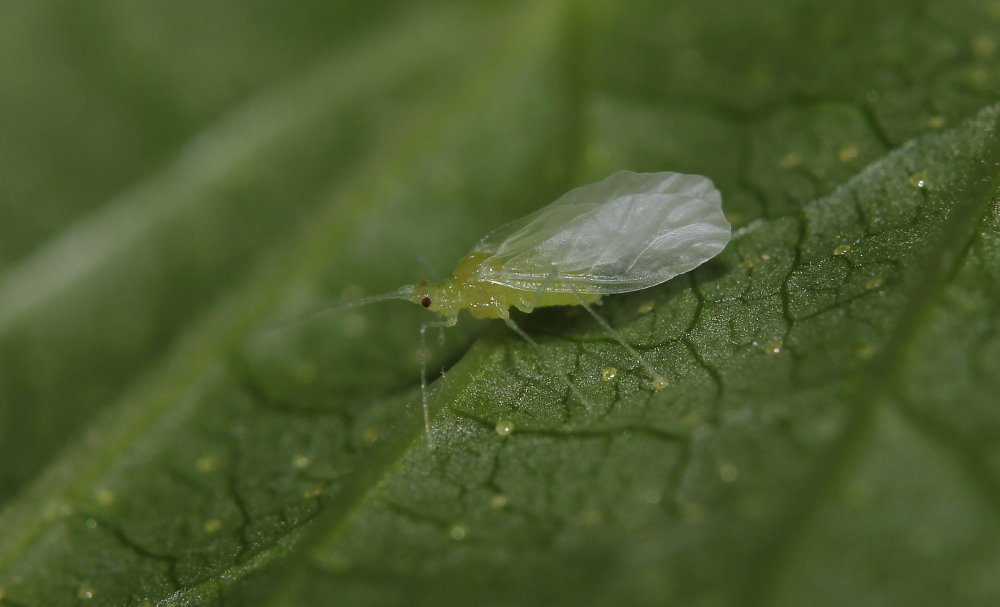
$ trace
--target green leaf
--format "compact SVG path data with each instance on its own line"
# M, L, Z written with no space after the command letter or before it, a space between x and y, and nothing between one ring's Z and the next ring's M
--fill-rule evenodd
M234 22L180 6L174 14L233 27L205 50L149 34L147 8L79 9L64 38L94 34L82 59L85 87L135 102L150 137L120 170L84 168L92 187L69 174L52 189L67 192L44 244L39 215L4 225L24 240L3 251L9 260L38 247L0 274L0 603L14 605L589 604L776 605L990 605L1000 600L1000 477L995 387L1000 143L993 9L976 3L688 3L544 3L388 7L380 16L357 8L351 39L333 41L303 19L279 22L260 4ZM450 268L483 234L617 168L695 172L716 180L738 232L722 255L694 272L647 291L607 298L597 310L670 380L666 390L653 391L643 368L579 308L553 308L515 317L594 405L589 411L529 346L502 325L463 320L442 347L430 331L434 451L426 448L419 392L421 308L398 301L290 320L340 297L388 291ZM245 48L282 66L245 67L217 49ZM105 66L119 44L139 37L145 52ZM158 169L101 206L98 193L137 179L144 166ZM127 24L102 33L101 10ZM51 153L94 162L76 148ZM129 157L113 134L99 141ZM222 84L243 81L245 100ZM222 15L243 10L213 2Z

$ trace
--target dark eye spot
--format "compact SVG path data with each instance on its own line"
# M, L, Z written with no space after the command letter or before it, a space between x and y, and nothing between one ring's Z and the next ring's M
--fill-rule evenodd
M430 298L428 297L424 297L421 301L421 305L426 308L430 307L432 302Z

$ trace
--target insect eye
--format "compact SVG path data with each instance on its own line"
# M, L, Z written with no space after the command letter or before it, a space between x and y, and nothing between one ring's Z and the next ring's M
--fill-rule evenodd
M420 302L423 307L428 308L431 306L431 299L428 297L424 297Z

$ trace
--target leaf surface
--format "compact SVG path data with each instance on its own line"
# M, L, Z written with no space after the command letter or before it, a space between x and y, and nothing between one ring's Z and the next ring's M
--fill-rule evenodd
M1000 145L988 8L975 3L678 3L552 3L432 5L359 20L365 32L306 62L302 49L283 56L299 75L278 80L232 106L165 162L151 152L138 160L160 168L6 269L0 279L4 509L0 517L0 603L15 605L587 604L794 605L991 605L1000 599L996 371L997 180ZM617 168L705 173L722 188L727 213L740 230L722 255L694 272L647 291L607 298L597 310L670 380L667 389L654 392L644 369L579 308L555 308L515 317L594 406L586 408L533 349L501 325L464 320L443 345L428 332L431 357L434 451L426 449L419 397L419 306L388 302L285 322L334 299L383 291L448 271L481 235ZM163 56L182 64L183 53L168 45Z

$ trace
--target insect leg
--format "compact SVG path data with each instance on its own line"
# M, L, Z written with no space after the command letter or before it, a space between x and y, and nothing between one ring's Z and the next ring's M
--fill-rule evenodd
M611 327L609 323L594 310L567 281L565 284L588 313L623 347L643 366L652 379L651 384L654 389L661 390L667 387L668 383L667 379L657 372L652 365L621 336L621 334Z
M554 267L549 274L540 285L535 294L530 305L529 311L533 311L540 301L544 294L547 290L559 276L558 270Z
M571 391L585 406L589 412L593 409L591 404L582 394L570 380L568 376L547 356L537 342L536 342L508 316L503 318L506 325L514 331L530 345L550 369L558 375Z
M443 333L443 328L454 326L457 321L457 317L450 317L443 321L434 321L421 324L420 331L421 382L421 397L427 443L428 449L433 449L434 445L431 430L428 399L427 392L427 359L426 336L426 330L431 327L439 327Z

